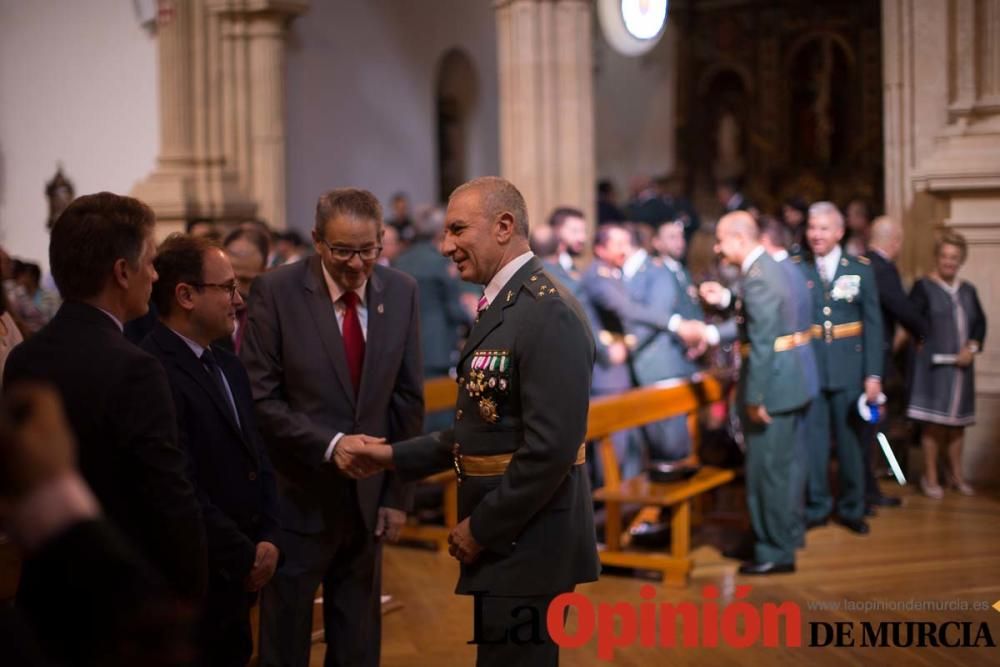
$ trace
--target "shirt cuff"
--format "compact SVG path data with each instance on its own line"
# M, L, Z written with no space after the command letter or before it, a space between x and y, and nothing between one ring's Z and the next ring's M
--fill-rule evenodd
M332 459L336 446L340 440L345 434L341 432L335 435L329 444L327 449L324 455L324 461L329 463Z
M705 331L705 338L707 345L714 346L718 345L721 337L717 326L713 325L707 325Z
M672 333L676 333L678 331L682 318L680 314L676 313L669 318L668 324L668 331Z
M96 499L82 478L77 474L71 473L46 483L31 493L22 501L18 502L12 512L8 526L11 534L28 552L35 551L47 541L76 523L97 518L100 513L100 507Z

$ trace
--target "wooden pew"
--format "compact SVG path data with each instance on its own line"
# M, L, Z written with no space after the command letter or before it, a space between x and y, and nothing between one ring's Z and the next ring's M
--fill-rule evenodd
M686 480L668 483L652 483L645 472L631 479L621 480L618 462L611 438L612 434L683 414L689 414L689 428L696 445L698 437L696 413L700 406L722 399L722 387L714 377L705 376L696 382L664 383L594 400L591 404L588 423L588 441L598 440L606 486L594 491L594 499L604 502L606 515L605 533L606 544L599 553L602 564L660 571L665 585L680 586L686 585L692 566L690 555L691 503L705 492L725 484L734 478L734 471L708 466L701 467L695 475ZM646 507L667 507L670 512L671 543L669 554L628 551L629 532L622 527L622 510L624 505L640 505ZM695 453L689 462L698 463Z

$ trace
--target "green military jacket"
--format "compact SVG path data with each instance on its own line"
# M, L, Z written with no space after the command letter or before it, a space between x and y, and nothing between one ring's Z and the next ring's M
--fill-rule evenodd
M792 257L803 271L814 299L813 342L821 388L828 390L841 390L862 391L865 378L873 376L881 377L883 371L882 334L882 319L874 274L866 257L857 257L843 253L832 282L825 286L811 258Z
M763 405L770 414L778 414L796 410L806 405L810 400L800 356L791 348L775 350L776 339L794 336L796 327L795 303L780 267L766 252L753 262L742 282L742 296L737 302L737 319L739 337L746 351L741 369L738 397L742 405ZM726 332L727 326L723 324L720 328L720 336L731 338Z
M599 574L590 488L586 467L577 461L587 426L594 343L579 303L544 270L541 261L534 257L511 278L473 327L457 365L459 390L453 429L393 444L395 469L405 479L414 479L455 467L461 475L458 493L459 520L469 517L472 534L485 549L474 564L462 566L457 593L484 591L493 595L528 596L565 592L578 583L595 580ZM489 476L469 475L455 452L465 458L511 454L506 471Z

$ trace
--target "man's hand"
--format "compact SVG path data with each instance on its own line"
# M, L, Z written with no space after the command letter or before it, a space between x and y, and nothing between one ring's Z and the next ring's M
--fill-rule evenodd
M697 320L682 320L678 326L677 334L688 347L698 347L705 343L705 333L706 327L705 323Z
M13 500L23 497L47 482L74 472L75 443L59 398L53 389L40 385L20 385L12 388L4 401L0 425L0 496Z
M628 356L628 349L623 341L618 340L612 343L608 346L608 357L611 364L616 365L624 364L627 360Z
M700 297L708 304L717 307L721 307L726 298L726 294L730 291L719 283L714 281L707 281L700 284L698 289Z
M334 449L333 460L339 470L348 476L357 479L368 477L377 473L382 470L383 466L378 465L368 456L362 454L367 446L374 444L380 444L385 442L385 438L376 438L364 435L343 435Z
M279 550L275 545L269 542L261 542L256 545L256 551L254 565L245 582L246 591L257 592L272 578L278 564Z
M752 422L760 424L770 424L772 420L763 404L758 405L747 405L746 408L747 416Z
M967 346L963 346L961 350L956 357L956 366L964 368L969 366L973 363L974 355L971 349Z
M378 540L383 540L391 542L395 542L399 539L400 531L406 520L406 513L398 509L387 507L380 507L378 511L375 535Z
M450 533L448 538L449 548L449 552L454 558L467 565L471 564L477 560L482 550L482 546L478 544L471 532L470 525L470 519L466 518L457 525Z
M879 396L882 391L882 386L880 378L866 378L864 385L864 390L866 397L866 401L870 404L875 406L878 402Z

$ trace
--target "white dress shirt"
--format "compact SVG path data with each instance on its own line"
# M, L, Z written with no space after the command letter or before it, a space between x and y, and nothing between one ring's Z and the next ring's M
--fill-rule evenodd
M815 260L817 270L822 280L829 282L833 282L837 269L839 263L843 254L840 245L836 244L828 254L822 257L817 256Z
M484 291L488 304L492 304L495 299L506 284L534 255L530 250L514 258L501 268L489 282Z

